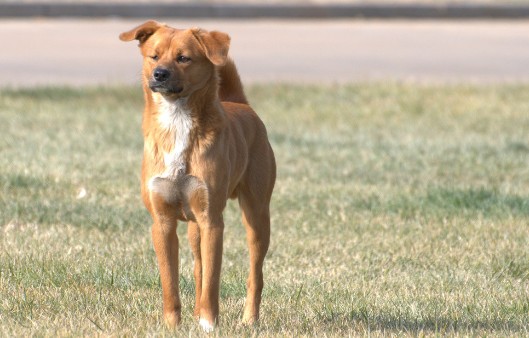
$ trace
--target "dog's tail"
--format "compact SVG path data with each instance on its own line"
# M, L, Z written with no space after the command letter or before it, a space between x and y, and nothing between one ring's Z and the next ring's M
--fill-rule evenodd
M158 194L166 203L175 207L181 207L183 210L187 219L192 220L196 220L197 214L203 214L207 211L209 203L208 196L208 189L204 182L200 180L196 177L191 175L183 175L173 179L156 176L150 181L150 190Z
M236 67L234 61L229 57L226 64L218 69L220 78L219 97L221 101L248 104L247 98L244 93L243 86L241 81Z

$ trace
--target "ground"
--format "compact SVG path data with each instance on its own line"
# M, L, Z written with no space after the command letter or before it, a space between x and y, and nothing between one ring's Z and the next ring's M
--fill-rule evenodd
M265 284L261 325L248 328L240 325L245 292L247 261L244 234L236 204L229 204L225 214L226 227L219 336L259 335L263 336L430 335L454 335L521 336L529 334L529 179L529 145L526 132L529 127L529 86L523 85L424 85L373 83L349 85L255 85L248 88L248 97L265 122L278 162L278 178L272 205L272 243L265 267ZM139 87L72 88L0 90L0 336L56 335L140 335L169 334L161 323L161 290L149 231L150 221L139 197L139 170L142 149L141 122L142 96ZM183 324L178 334L199 334L198 324L192 318L193 293L192 262L184 222L178 226L181 248L181 286L183 302Z

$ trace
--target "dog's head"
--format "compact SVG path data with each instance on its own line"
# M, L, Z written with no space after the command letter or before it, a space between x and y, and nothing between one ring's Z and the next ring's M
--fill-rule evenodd
M122 41L138 40L141 51L144 58L143 65L143 80L153 92L157 92L167 97L172 98L186 97L198 89L204 87L215 73L215 66L222 66L226 61L231 37L224 33L215 31L210 32L197 28L183 30L172 28L154 21L148 21L143 24L129 31L123 33L119 36Z

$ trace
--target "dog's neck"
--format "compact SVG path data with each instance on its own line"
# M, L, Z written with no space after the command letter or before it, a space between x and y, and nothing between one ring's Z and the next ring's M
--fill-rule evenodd
M186 164L185 153L190 143L190 136L193 125L192 114L187 104L188 98L181 98L174 101L170 101L166 99L161 95L155 93L154 98L158 108L157 121L161 130L172 136L169 140L172 150L168 152L164 152L164 162L165 170L162 176L174 178L186 172Z
M178 131L178 129L185 128L188 122L192 122L191 116L192 116L191 110L188 105L188 97L180 98L176 100L169 100L158 94L154 94L153 97L158 109L157 110L158 114L156 116L158 124L162 129L170 131ZM188 128L192 128L189 124Z

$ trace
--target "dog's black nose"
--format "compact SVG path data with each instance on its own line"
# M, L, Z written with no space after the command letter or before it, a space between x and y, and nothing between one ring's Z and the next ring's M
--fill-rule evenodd
M159 67L154 70L153 75L154 79L159 82L163 82L165 81L169 78L170 74L170 73L168 70L164 68Z

